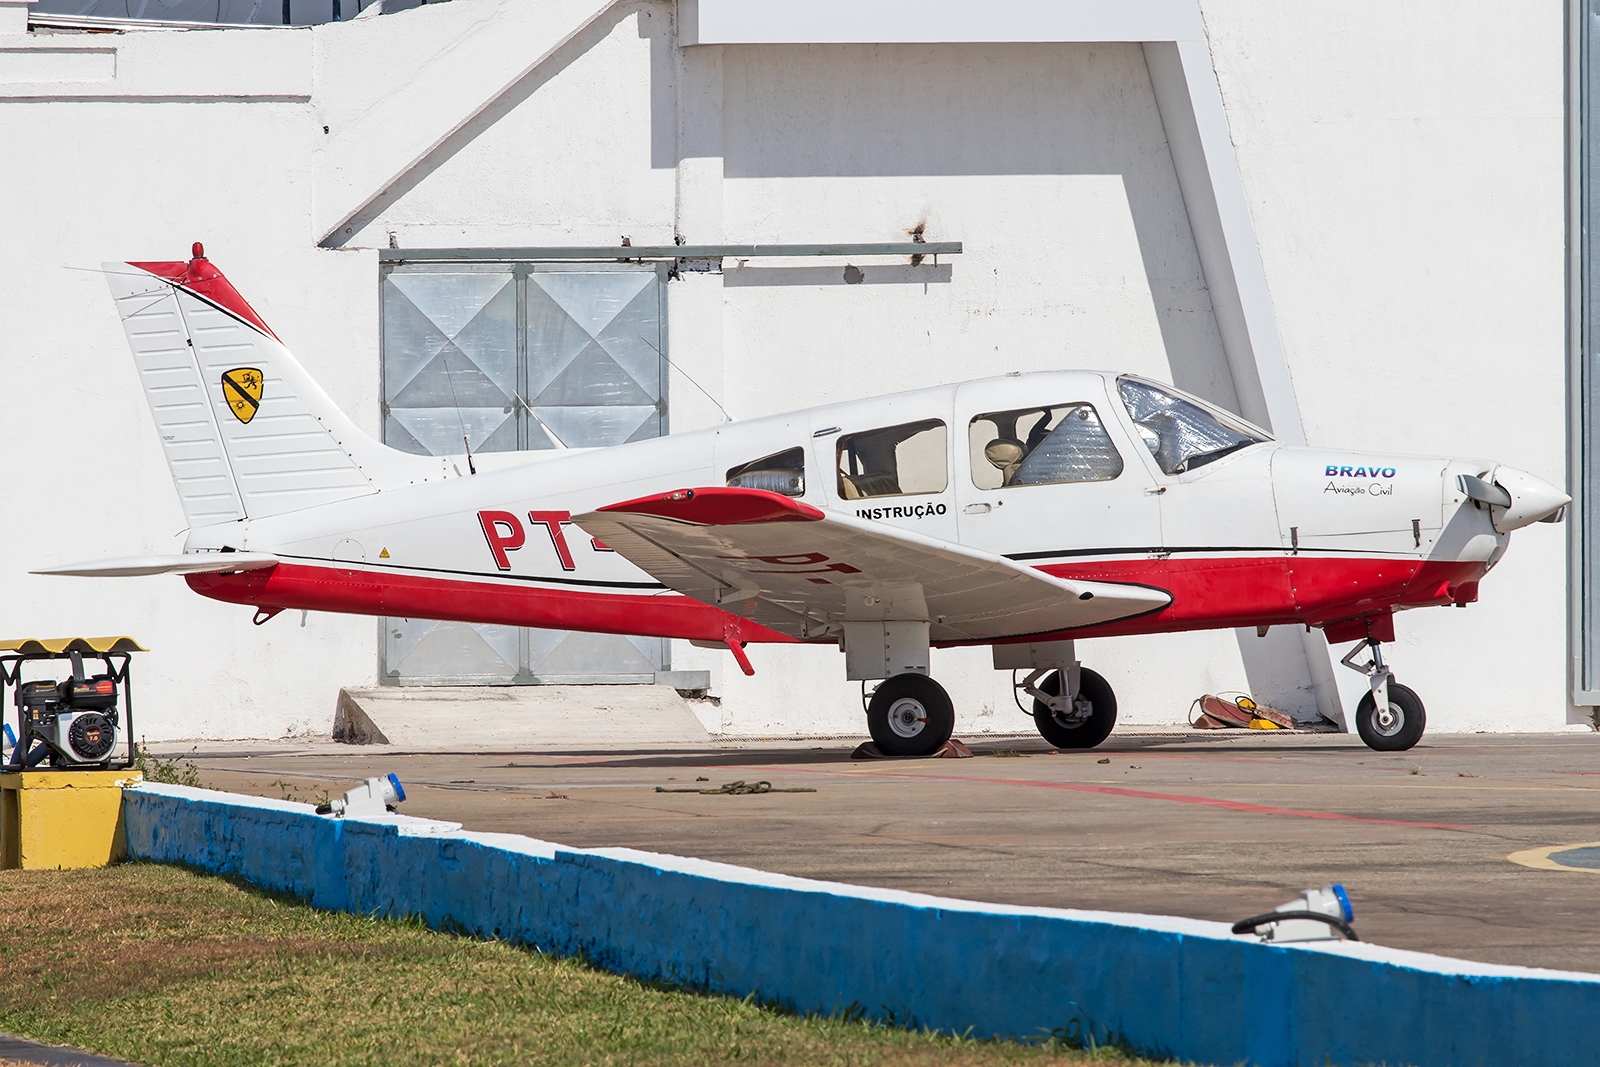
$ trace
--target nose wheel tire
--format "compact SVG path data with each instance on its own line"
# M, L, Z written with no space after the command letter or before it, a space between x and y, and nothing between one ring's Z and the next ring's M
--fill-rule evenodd
M884 754L894 756L928 756L938 751L951 736L954 726L953 705L946 691L935 680L919 674L902 674L886 680L874 692L867 710L869 731L875 744Z
M1359 702L1356 713L1357 730L1361 738L1368 747L1378 751L1405 751L1418 743L1424 732L1426 723L1424 706L1414 691L1391 680L1388 685L1389 707L1382 711L1378 709L1373 695L1369 691Z
M1117 706L1114 692L1105 679L1092 670L1080 669L1079 695L1072 712L1065 714L1054 712L1042 701L1034 700L1034 716L1037 729L1047 742L1059 749L1088 749L1100 745L1111 733L1117 719ZM1058 695L1062 688L1061 672L1052 672L1039 683L1039 689L1052 696Z

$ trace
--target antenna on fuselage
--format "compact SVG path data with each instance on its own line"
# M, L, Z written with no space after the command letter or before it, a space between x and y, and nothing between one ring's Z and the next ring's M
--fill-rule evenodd
M453 375L449 366L448 359L441 350L440 356L445 372L458 422L458 427L462 431L464 447L469 468L469 474L476 475L475 466L471 455L470 444L464 423L458 398L453 384Z
M566 450L570 448L533 409L519 395L518 399L527 412L556 446L561 450Z
M640 339L654 350L665 361L716 406L726 422L730 423L734 421L722 404L718 401L691 376L679 366L662 350L641 334Z

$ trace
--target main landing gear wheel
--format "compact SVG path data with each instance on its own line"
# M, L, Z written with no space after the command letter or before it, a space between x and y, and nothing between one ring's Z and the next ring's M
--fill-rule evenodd
M942 686L924 675L908 673L895 676L883 682L874 692L867 710L869 731L875 744L884 754L894 756L928 756L936 752L949 740L954 728L953 704Z
M1117 719L1117 706L1114 692L1105 679L1092 670L1080 669L1079 694L1072 712L1066 714L1054 712L1042 701L1034 700L1034 716L1037 729L1047 742L1059 749L1090 749L1102 743L1111 733ZM1038 688L1052 697L1062 692L1062 674L1056 670L1040 681Z
M1356 713L1356 723L1359 734L1367 746L1378 751L1405 751L1416 745L1423 735L1426 723L1424 706L1417 694L1409 687L1396 683L1391 678L1388 684L1389 707L1380 711L1371 691L1361 698Z

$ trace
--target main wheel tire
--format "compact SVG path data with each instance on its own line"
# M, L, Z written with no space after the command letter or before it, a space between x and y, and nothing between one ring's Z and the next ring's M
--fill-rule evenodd
M1422 737L1426 724L1425 710L1422 701L1411 688L1391 681L1388 686L1390 714L1380 715L1373 695L1370 691L1359 701L1356 716L1356 725L1360 737L1369 748L1379 751L1404 751L1413 747Z
M1091 670L1080 669L1079 701L1088 703L1092 709L1085 719L1064 719L1056 714L1042 701L1034 700L1034 717L1038 731L1047 742L1059 749L1088 749L1100 745L1112 732L1117 718L1117 705L1113 690L1103 677ZM1050 673L1039 685L1040 690L1052 696L1058 695L1062 688L1062 674L1058 671Z
M953 705L946 691L935 681L923 675L907 673L895 676L883 682L872 695L867 712L869 731L879 750L890 756L928 756L938 751L951 736L954 726Z

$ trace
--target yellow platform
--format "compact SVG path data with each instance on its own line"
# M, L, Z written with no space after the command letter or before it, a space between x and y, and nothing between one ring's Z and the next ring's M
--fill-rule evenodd
M126 854L122 814L122 786L142 780L141 773L131 770L105 771L51 770L0 773L0 869L62 869L102 867Z

